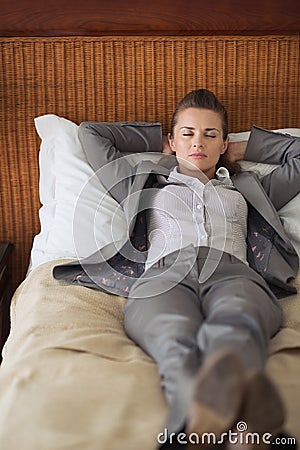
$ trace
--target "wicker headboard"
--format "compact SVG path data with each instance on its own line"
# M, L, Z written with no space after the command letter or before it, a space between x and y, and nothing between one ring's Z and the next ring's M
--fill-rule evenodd
M15 244L13 275L15 287L24 278L28 264L33 235L39 232L38 160L39 140L34 128L33 118L51 112L79 123L84 120L113 121L135 120L140 121L162 121L164 132L168 130L171 113L178 99L191 89L203 87L213 90L228 109L231 132L249 130L253 123L267 128L300 127L300 36L265 36L215 36L141 37L137 36L44 38L0 38L1 54L1 139L0 240L9 240Z

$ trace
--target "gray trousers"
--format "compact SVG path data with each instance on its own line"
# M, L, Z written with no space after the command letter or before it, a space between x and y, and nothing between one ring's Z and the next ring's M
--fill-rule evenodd
M194 249L190 247L184 251L176 252L166 257L147 271L133 286L125 306L125 330L129 337L133 340L156 361L161 379L161 384L169 406L169 414L166 425L168 433L179 431L184 425L191 399L194 377L204 359L223 348L231 348L239 355L244 364L246 370L259 369L264 367L267 355L269 339L278 331L281 324L282 314L280 304L261 276L232 255L215 251L209 253L207 248Z

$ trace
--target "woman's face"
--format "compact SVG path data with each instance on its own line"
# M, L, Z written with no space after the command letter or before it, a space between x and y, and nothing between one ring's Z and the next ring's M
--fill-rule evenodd
M228 145L228 138L224 142L222 128L222 121L219 114L210 110L191 107L180 111L177 117L177 122L174 128L173 134L173 138L169 136L169 144L173 152L175 152L179 163L180 172L194 176L200 170L210 179L215 178L216 167L221 154L225 153Z

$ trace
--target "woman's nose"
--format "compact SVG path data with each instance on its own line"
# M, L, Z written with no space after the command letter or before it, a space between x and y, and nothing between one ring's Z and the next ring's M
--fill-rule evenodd
M193 143L193 147L195 148L199 148L203 147L203 145L202 141L198 140L197 141Z

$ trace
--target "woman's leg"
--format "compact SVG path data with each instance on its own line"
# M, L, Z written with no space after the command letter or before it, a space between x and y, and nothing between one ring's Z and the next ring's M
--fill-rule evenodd
M204 320L197 337L199 348L203 356L204 365L222 349L229 348L243 364L244 370L244 388L241 392L241 408L239 414L235 419L235 423L241 420L246 422L250 432L262 434L267 433L279 432L284 422L284 407L280 396L276 389L263 370L265 365L270 338L280 329L282 315L280 304L261 277L247 266L228 254L223 254L214 271L208 279L199 285L199 294ZM192 418L188 422L188 431L196 433L200 435L208 431L205 427L208 405L211 412L210 430L216 429L216 434L220 436L225 429L224 425L227 414L223 415L224 407L228 401L227 396L223 405L219 400L224 390L230 392L230 375L223 378L214 390L209 389L209 384L205 379L205 387L200 370L196 378L196 387L192 402ZM205 258L199 258L199 272L201 273ZM229 428L233 431L234 422Z
M161 379L161 384L169 406L169 415L166 426L169 432L176 432L183 426L190 402L193 381L201 362L201 356L197 344L197 334L203 320L201 314L196 290L191 280L183 279L178 285L164 276L165 267L150 269L147 273L147 278L139 278L131 290L124 310L125 320L125 330L129 337L133 340L156 361ZM156 295L152 295L155 288Z
M206 357L225 346L230 347L239 355L245 366L246 370L262 369L266 361L270 338L279 330L282 318L281 306L262 278L250 268L232 256L225 253L215 271L207 281L199 285L199 292L204 322L198 334L198 344L200 349ZM199 259L199 271L204 262Z

